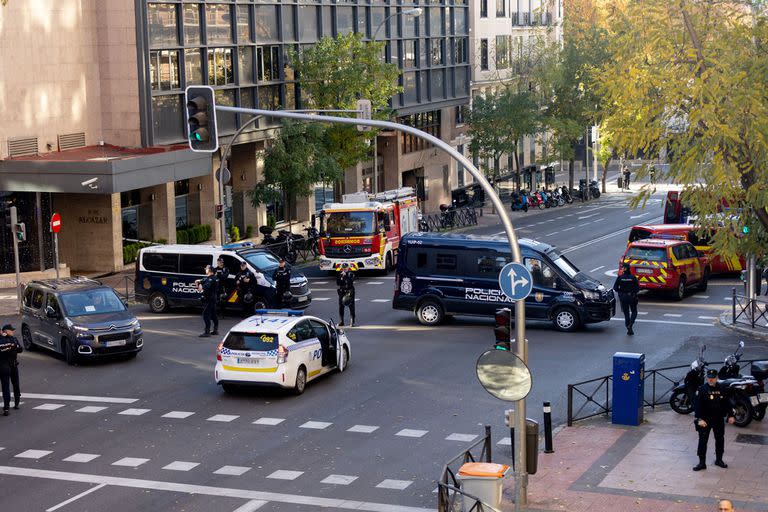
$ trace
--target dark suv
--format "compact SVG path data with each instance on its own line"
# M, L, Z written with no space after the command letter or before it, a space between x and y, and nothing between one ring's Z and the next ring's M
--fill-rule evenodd
M90 278L74 278L33 281L26 286L21 310L22 318L22 339L25 350L41 347L61 353L69 364L75 364L79 359L118 354L134 357L143 348L143 334L139 321L129 310L113 289Z

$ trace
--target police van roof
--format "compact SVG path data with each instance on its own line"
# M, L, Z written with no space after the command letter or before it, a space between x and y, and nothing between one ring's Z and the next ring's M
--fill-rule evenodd
M420 240L419 246L443 246L466 247L485 247L489 245L495 245L502 244L508 247L508 241L506 237L500 236L485 236L464 234L450 233L413 232L407 234L402 238L407 247L407 240ZM519 238L518 242L521 248L525 248L546 253L556 250L555 246L527 238Z
M200 245L182 244L165 244L163 245L154 245L142 248L142 252L157 253L169 253L186 254L190 253L199 254L212 254L227 251L238 253L243 253L261 251L267 251L268 249L264 247L252 246L245 246L235 247L231 246L209 245L204 244Z
M261 332L265 331L274 332L282 332L290 329L299 321L306 318L301 311L286 310L285 312L268 310L266 313L257 313L237 323L231 330L235 332Z

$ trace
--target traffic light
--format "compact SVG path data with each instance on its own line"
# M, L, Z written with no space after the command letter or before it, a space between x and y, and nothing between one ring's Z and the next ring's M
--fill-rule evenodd
M505 426L512 428L514 427L514 420L513 416L514 414L514 410L512 409L509 409L505 410Z
M744 225L742 229L743 234L748 235L750 231L750 229L748 225Z
M15 226L14 232L18 241L22 242L26 241L27 237L26 236L26 230L25 223L16 223Z
M510 350L512 311L508 308L502 308L495 311L495 326L494 330L495 338L495 348L499 350Z
M190 149L197 152L205 152L212 153L218 150L218 142L215 107L215 97L213 89L208 86L188 86L185 92L187 111L189 142Z
M216 204L215 207L215 215L216 219L221 219L224 213L224 205L222 204Z

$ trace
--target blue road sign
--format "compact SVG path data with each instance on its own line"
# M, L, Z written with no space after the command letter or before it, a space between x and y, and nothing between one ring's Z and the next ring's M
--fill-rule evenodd
M528 269L523 264L511 262L503 267L499 275L499 281L500 287L504 294L514 300L522 300L529 296L533 288L532 277Z

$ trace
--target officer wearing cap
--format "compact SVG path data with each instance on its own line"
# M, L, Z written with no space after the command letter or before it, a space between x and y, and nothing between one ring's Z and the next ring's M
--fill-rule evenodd
M727 464L723 461L724 445L724 417L731 425L735 421L732 408L723 388L717 379L718 375L716 369L708 369L706 376L706 381L697 391L694 403L695 418L694 423L699 436L697 454L699 458L699 464L693 467L694 472L706 469L706 452L710 430L714 433L715 443L716 465L722 468L728 468Z
M356 322L355 303L355 288L354 284L355 278L354 266L347 263L342 263L338 269L339 273L336 280L337 284L338 303L340 320L339 326L344 326L344 317L345 307L349 307L351 318L351 326L357 326Z
M275 269L272 276L276 289L276 299L277 303L283 306L288 306L291 297L290 294L290 286L291 272L290 268L286 266L286 262L284 258L280 258L278 268Z
M13 385L14 395L14 409L19 409L20 395L18 364L17 355L24 350L15 335L15 329L11 324L7 324L2 327L0 335L0 384L2 388L3 402L3 415L8 417L10 406L10 386Z
M634 335L633 327L637 316L638 293L639 291L639 283L637 279L631 272L631 266L627 263L623 263L623 273L618 276L612 289L618 293L621 306L625 319L625 325L627 329L627 335Z

